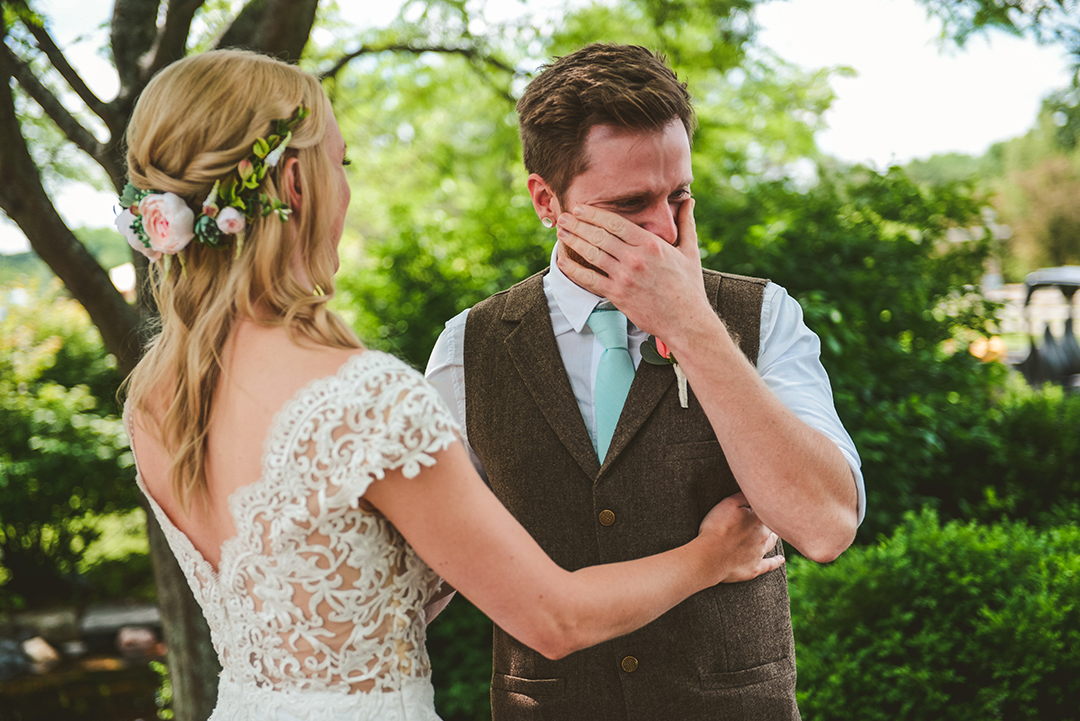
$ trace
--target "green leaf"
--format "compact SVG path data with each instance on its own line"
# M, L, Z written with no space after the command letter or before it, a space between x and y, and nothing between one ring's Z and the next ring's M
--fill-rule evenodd
M137 204L147 193L139 189L131 183L129 181L125 186L120 197L119 204L126 209L133 205Z
M671 365L671 362L660 355L657 349L655 336L651 335L643 342L640 347L643 362L655 365Z

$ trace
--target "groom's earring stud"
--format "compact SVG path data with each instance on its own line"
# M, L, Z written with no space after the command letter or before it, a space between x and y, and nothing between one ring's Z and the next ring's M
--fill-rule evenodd
M553 220L549 217L545 217L541 219L542 225L546 228L551 229L554 225Z

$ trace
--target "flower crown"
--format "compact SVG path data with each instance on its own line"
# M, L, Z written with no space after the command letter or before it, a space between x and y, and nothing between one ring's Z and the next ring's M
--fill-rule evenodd
M292 137L292 129L310 114L310 109L301 104L289 119L274 119L272 134L254 141L251 155L240 162L237 169L224 178L215 182L197 217L182 198L173 193L141 189L128 182L118 202L124 210L116 217L115 225L131 246L153 262L165 255L177 255L193 240L212 247L221 247L227 236L242 233L249 221L275 213L283 223L287 221L292 210L286 203L258 191L259 186L270 170L279 163ZM242 237L238 236L236 250L238 255L242 246Z

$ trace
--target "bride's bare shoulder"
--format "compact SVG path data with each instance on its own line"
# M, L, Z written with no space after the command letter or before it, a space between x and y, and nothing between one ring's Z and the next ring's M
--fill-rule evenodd
M336 374L349 359L366 352L363 348L333 348L295 339L285 328L264 326L249 322L241 322L235 329L225 352L223 380L225 384L239 387L256 396L269 397L287 397L313 380Z
M235 360L246 364L282 366L291 365L302 375L308 375L312 378L332 374L345 362L353 356L366 352L364 348L336 348L323 345L289 333L283 326L265 326L249 321L237 323L229 350Z

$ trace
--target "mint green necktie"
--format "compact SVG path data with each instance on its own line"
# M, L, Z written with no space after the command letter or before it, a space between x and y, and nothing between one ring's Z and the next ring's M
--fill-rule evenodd
M604 309L597 308L591 314L587 323L605 349L600 358L594 386L594 406L597 430L596 447L598 457L601 462L605 459L616 426L635 374L634 364L628 351L627 320L624 314L614 308Z

